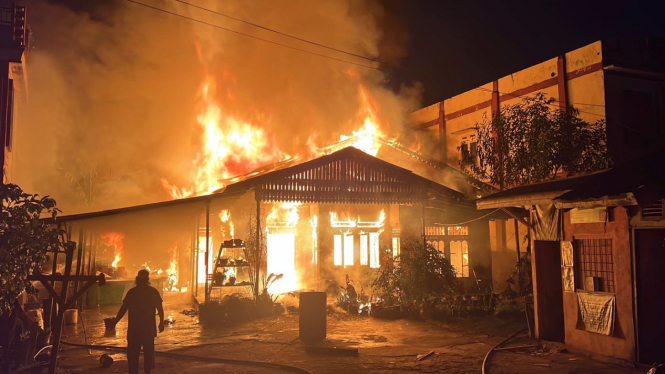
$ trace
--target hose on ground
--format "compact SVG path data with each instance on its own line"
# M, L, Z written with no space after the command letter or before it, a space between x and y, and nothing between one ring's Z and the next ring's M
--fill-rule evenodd
M314 374L304 369L289 365L266 362L218 358L188 355L169 352L163 352L155 351L155 355L171 358L195 361L200 361L214 363L219 363L232 365L251 366L282 370L302 374ZM72 343L61 340L61 344L74 347L95 350L102 350L126 352L127 348L122 346L100 345L91 345Z
M498 348L502 346L523 332L528 330L528 328L524 328L515 333L496 345L489 350L486 355L482 363L482 374L487 374L486 367L486 365L488 361L491 354Z

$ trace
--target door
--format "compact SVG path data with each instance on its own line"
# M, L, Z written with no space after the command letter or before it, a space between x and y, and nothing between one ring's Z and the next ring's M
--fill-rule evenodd
M651 365L655 362L665 362L665 319L663 315L665 308L665 291L663 287L665 283L665 241L665 229L644 229L635 231L635 243L636 273L635 277L637 304L638 358L640 363Z
M538 327L537 336L541 339L559 342L563 342L565 337L565 330L563 308L563 289L561 269L561 253L559 241L534 241L534 255L536 275L536 289L534 289L534 297L537 301L537 305Z

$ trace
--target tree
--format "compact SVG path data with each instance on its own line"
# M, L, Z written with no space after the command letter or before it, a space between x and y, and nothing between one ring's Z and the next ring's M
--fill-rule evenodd
M452 293L458 285L454 268L442 253L429 244L425 245L421 238L406 239L402 244L401 253L397 258L395 264L382 267L372 285L377 290L384 294L384 298L389 299L396 295L402 305L412 308L418 308L422 302Z
M56 250L61 251L73 250L75 243L68 240L64 230L53 227L39 218L45 215L55 218L60 211L56 206L56 201L49 196L41 197L35 194L27 194L18 186L14 184L2 184L0 188L0 198L2 202L2 210L0 214L0 314L12 309L14 300L25 290L29 294L34 294L38 292L27 278L35 270L40 268L47 258L47 252Z
M517 104L503 107L498 114L489 119L486 115L481 122L476 124L477 130L477 144L475 153L468 145L463 144L458 150L461 154L460 168L477 178L486 181L501 188L506 188L554 179L564 173L569 176L588 173L604 169L610 165L606 150L606 126L604 118L592 123L580 119L580 111L572 107L564 111L551 109L555 100L540 93L531 98L528 98Z

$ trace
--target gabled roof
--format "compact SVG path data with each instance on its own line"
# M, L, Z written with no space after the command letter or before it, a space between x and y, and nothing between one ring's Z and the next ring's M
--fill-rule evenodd
M255 189L265 201L284 201L368 203L405 203L419 201L427 197L428 193L447 199L460 200L465 197L462 193L422 177L410 171L367 154L353 147L348 147L327 155L295 165L250 177L240 182L228 186L216 193L233 193Z
M473 204L464 198L464 194L420 176L410 171L367 154L353 147L348 147L312 160L291 159L268 165L245 175L236 177L226 181L232 183L213 194L109 210L58 217L58 222L86 219L182 205L203 204L208 201L230 199L237 197L248 191L259 189L264 201L293 201L334 203L338 202L361 203L414 203L426 199L436 199L444 201L459 209L473 209ZM323 174L338 172L327 177ZM341 175L342 170L346 170L347 174Z

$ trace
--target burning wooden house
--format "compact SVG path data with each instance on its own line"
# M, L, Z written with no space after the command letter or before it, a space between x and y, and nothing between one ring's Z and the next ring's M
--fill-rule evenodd
M67 224L74 240L79 242L76 270L82 273L105 272L111 275L110 285L119 284L104 291L105 295L88 294L89 304L117 303L140 267L150 269L157 284L164 292L191 295L199 304L232 292L257 292L265 286L261 280L273 275L268 291L273 294L302 290L324 290L331 287L337 291L347 275L356 281L356 288L368 287L375 270L400 254L401 243L405 240L425 240L444 253L455 268L458 276L474 287L489 276L485 269L491 268L488 222L463 193L351 147L304 162L293 160L271 165L244 176L213 194L159 203L58 218L58 222Z

